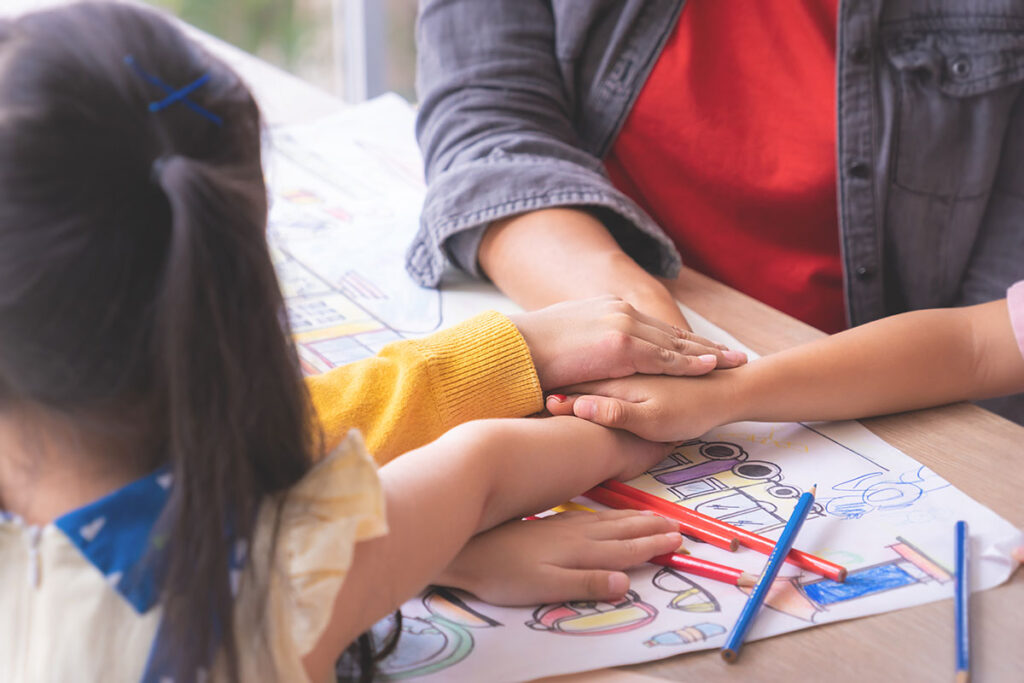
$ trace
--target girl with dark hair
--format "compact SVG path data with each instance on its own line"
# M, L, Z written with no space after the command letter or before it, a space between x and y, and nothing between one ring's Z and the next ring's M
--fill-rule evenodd
M363 676L373 674L364 631L431 580L485 592L479 557L459 559L458 552L475 534L566 499L606 478L635 476L664 456L666 447L570 418L535 420L467 420L523 416L542 409L542 388L642 371L695 374L742 361L721 348L644 316L613 298L508 318L490 313L427 339L395 344L379 356L303 385L264 235L267 206L261 169L259 109L238 77L154 12L118 3L88 3L28 15L0 25L0 629L0 680L324 680L340 654L358 639ZM520 524L553 551L582 550L536 574L538 583L497 597L517 600L615 597L629 587L622 569L679 546L680 537L665 520L628 512ZM377 471L357 430L362 429L386 466Z

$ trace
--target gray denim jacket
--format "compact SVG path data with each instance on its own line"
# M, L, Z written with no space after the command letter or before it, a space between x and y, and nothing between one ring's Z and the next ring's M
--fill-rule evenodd
M909 309L981 302L1004 296L1007 286L1024 274L1024 0L841 0L837 52L839 218L848 315L852 325ZM417 128L429 185L419 232L408 253L407 269L419 283L436 287L448 259L479 276L476 254L483 231L496 219L540 208L569 205L590 207L641 266L658 275L675 276L682 262L670 240L646 213L608 181L602 163L678 17L684 0L422 0L418 28L420 109Z

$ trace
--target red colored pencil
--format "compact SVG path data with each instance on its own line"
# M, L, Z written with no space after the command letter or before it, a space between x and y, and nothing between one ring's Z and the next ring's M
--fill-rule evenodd
M597 502L612 508L645 510L652 509L663 516L678 522L681 533L688 535L715 546L733 552L738 548L739 542L734 534L725 535L715 530L696 524L691 520L678 514L679 506L673 506L677 510L667 509L654 509L633 497L627 496L599 486L587 491L583 495Z
M677 569L684 572L694 574L706 578L719 581L733 585L750 587L757 583L757 576L739 569L697 558L685 556L673 553L653 557L650 562L656 564Z
M771 554L775 541L688 508L674 504L662 498L615 480L607 480L600 487L634 500L652 510L680 521L688 520L704 529L730 535L738 539L740 544L767 555ZM786 557L786 561L807 570L819 574L837 582L844 582L848 571L842 566L808 553L793 548Z

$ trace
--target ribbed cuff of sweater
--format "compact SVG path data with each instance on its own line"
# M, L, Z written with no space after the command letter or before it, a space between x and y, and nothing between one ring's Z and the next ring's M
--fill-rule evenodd
M513 323L505 316L493 311L488 311L452 327L415 342L424 356L430 359L430 379L442 404L438 409L445 423L450 426L474 419L497 417L520 417L539 412L544 406L541 388L527 344Z

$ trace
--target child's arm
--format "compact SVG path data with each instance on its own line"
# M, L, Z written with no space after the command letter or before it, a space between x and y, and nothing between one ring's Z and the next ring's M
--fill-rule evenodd
M387 345L376 356L339 367L327 373L305 379L329 451L352 429L359 429L376 461L383 464L434 439L455 424L478 418L524 416L542 410L540 387L529 350L514 324L502 314L487 312L455 326L420 339L400 341Z
M548 408L555 414L573 414L606 425L627 429L647 438L666 441L695 437L717 425L740 420L784 421L845 419L903 411L962 400L991 397L1024 390L1024 360L1010 322L1005 300L966 308L917 311L879 320L818 341L776 353L737 369L692 379L670 378L640 378L593 384L577 388L589 394L561 402L549 397ZM687 406L700 405L699 411Z
M492 311L428 337L389 344L376 356L306 380L328 447L338 442L350 428L359 428L376 459L382 463L432 440L455 425L474 419L523 416L543 410L542 390L588 380L627 376L636 372L679 375L704 373L716 366L731 367L746 360L743 356L642 314L621 300L608 297L560 304L542 310L506 317Z
M352 565L335 600L332 617L314 649L304 658L311 680L322 680L337 658L357 636L437 577L473 535L507 520L550 507L610 477L632 478L666 456L668 448L578 420L554 418L544 419L478 421L459 426L425 447L394 460L379 470L385 493L389 531L385 536L357 544ZM678 532L637 540L647 557L673 550L682 541Z

